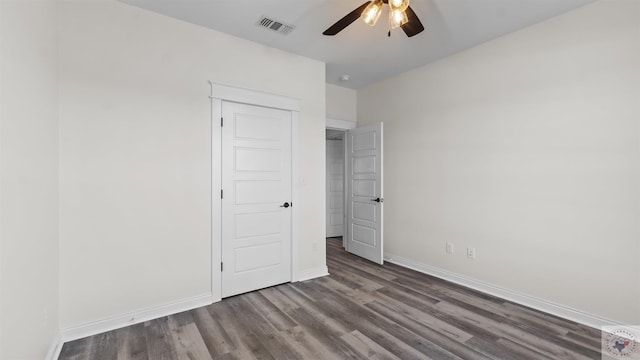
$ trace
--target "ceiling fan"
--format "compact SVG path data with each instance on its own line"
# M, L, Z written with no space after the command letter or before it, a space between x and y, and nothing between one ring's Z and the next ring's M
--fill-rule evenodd
M424 27L413 10L409 5L409 0L374 0L368 1L345 16L323 32L323 35L332 36L337 34L360 17L366 23L371 26L375 25L382 12L383 3L389 5L389 28L388 37L391 33L390 30L400 26L408 37L412 37L423 31Z

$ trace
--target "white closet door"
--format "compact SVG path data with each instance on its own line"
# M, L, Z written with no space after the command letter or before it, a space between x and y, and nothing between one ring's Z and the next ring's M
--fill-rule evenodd
M230 102L222 102L223 121L222 134L222 183L223 187L222 208L222 298L282 283L291 281L291 199L292 195L291 170L291 112Z

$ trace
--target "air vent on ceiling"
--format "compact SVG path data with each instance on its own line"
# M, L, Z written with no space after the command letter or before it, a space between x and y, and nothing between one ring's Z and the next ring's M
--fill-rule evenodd
M269 18L262 15L258 23L259 26L275 31L285 35L288 34L295 29L295 26L286 24Z

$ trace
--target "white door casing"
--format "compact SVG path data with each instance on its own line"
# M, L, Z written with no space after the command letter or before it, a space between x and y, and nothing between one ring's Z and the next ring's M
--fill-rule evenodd
M343 236L344 230L344 158L344 140L326 140L326 233L326 237L330 237Z
M383 264L383 183L382 179L383 169L383 128L382 123L378 123L350 130L346 134L346 143L347 215L347 238L346 245L347 251L379 264Z
M221 131L222 105L223 101L229 101L291 111L292 118L292 180L292 203L297 203L298 199L300 179L298 162L300 103L300 99L208 81L211 92L209 97L211 109L211 168L212 172L211 185L211 301L216 302L222 300L222 273L221 269L222 257L221 251L222 247L222 200L220 194L222 187L222 175L223 171L222 160ZM299 232L300 206L289 207L292 214L292 236L291 243L292 281L310 278L308 274L299 270L298 258L299 246Z
M222 129L222 188L224 192L222 198L222 298L282 283L291 281L291 198L291 125L292 117L290 111L222 101L222 115L224 122Z

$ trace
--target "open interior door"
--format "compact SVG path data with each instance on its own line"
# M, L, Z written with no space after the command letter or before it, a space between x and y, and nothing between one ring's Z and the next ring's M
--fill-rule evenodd
M379 264L383 264L383 183L382 179L383 169L383 127L382 122L349 130L346 134L346 146L347 220L347 233L346 250L354 254Z

